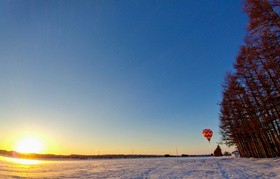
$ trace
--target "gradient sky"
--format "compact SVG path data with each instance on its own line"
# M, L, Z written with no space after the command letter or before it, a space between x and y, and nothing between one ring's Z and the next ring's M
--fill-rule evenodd
M210 1L204 0L184 1L153 1L149 0L131 1L99 1L0 1L0 8L0 123L0 148L9 150L18 138L25 135L35 135L43 139L47 145L47 153L66 154L75 153L79 154L116 153L130 154L133 148L134 153L147 154L175 154L177 147L179 153L198 154L213 152L219 139L219 108L218 104L221 99L221 86L226 72L232 69L232 65L242 43L248 18L242 9L242 2L234 0L228 1L220 0ZM210 145L200 134L204 128L213 128L214 134Z

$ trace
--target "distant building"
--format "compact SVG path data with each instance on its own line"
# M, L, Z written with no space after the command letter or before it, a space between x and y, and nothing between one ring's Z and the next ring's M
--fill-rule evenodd
M233 155L234 157L239 158L240 156L239 152L237 151L233 151L232 153L232 157Z

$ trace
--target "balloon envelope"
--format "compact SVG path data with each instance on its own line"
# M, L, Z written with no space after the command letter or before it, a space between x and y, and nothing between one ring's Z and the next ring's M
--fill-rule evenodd
M202 135L210 142L211 138L213 134L213 131L210 129L205 129L202 131Z

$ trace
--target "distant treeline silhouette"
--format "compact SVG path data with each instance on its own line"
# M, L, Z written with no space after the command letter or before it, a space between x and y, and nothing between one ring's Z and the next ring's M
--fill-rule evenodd
M244 9L249 17L249 21L244 45L240 48L240 52L236 59L234 66L235 72L227 74L223 87L223 97L220 106L220 127L223 141L229 146L233 145L237 146L239 152L242 157L280 157L280 40L280 0L246 0L243 5Z
M212 154L206 155L208 154L202 155L194 155L182 154L181 156L179 155L172 155L168 154L162 155L155 155L135 154L131 155L125 154L114 154L94 155L81 155L77 154L65 155L45 154L27 153L21 153L13 151L1 150L0 151L0 156L12 157L16 158L31 159L77 159L81 160L98 159L124 159L143 158L151 158L170 157L208 157L213 156Z
M95 155L81 155L77 154L65 155L45 154L27 153L21 153L13 151L0 150L0 157L1 155L3 156L19 158L30 159L79 159L83 160L92 159L116 159L121 158L119 159L128 158L150 158L165 157L162 155L149 155L137 154L133 155L121 154L113 154Z

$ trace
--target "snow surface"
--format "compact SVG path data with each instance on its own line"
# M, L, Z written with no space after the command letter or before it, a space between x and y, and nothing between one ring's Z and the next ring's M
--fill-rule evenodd
M0 178L280 178L280 158L268 159L238 158L226 157L216 158L212 157L202 158L158 158L136 159L115 159L97 160L75 161L42 161L36 164L21 164L9 159L5 157L0 157Z

